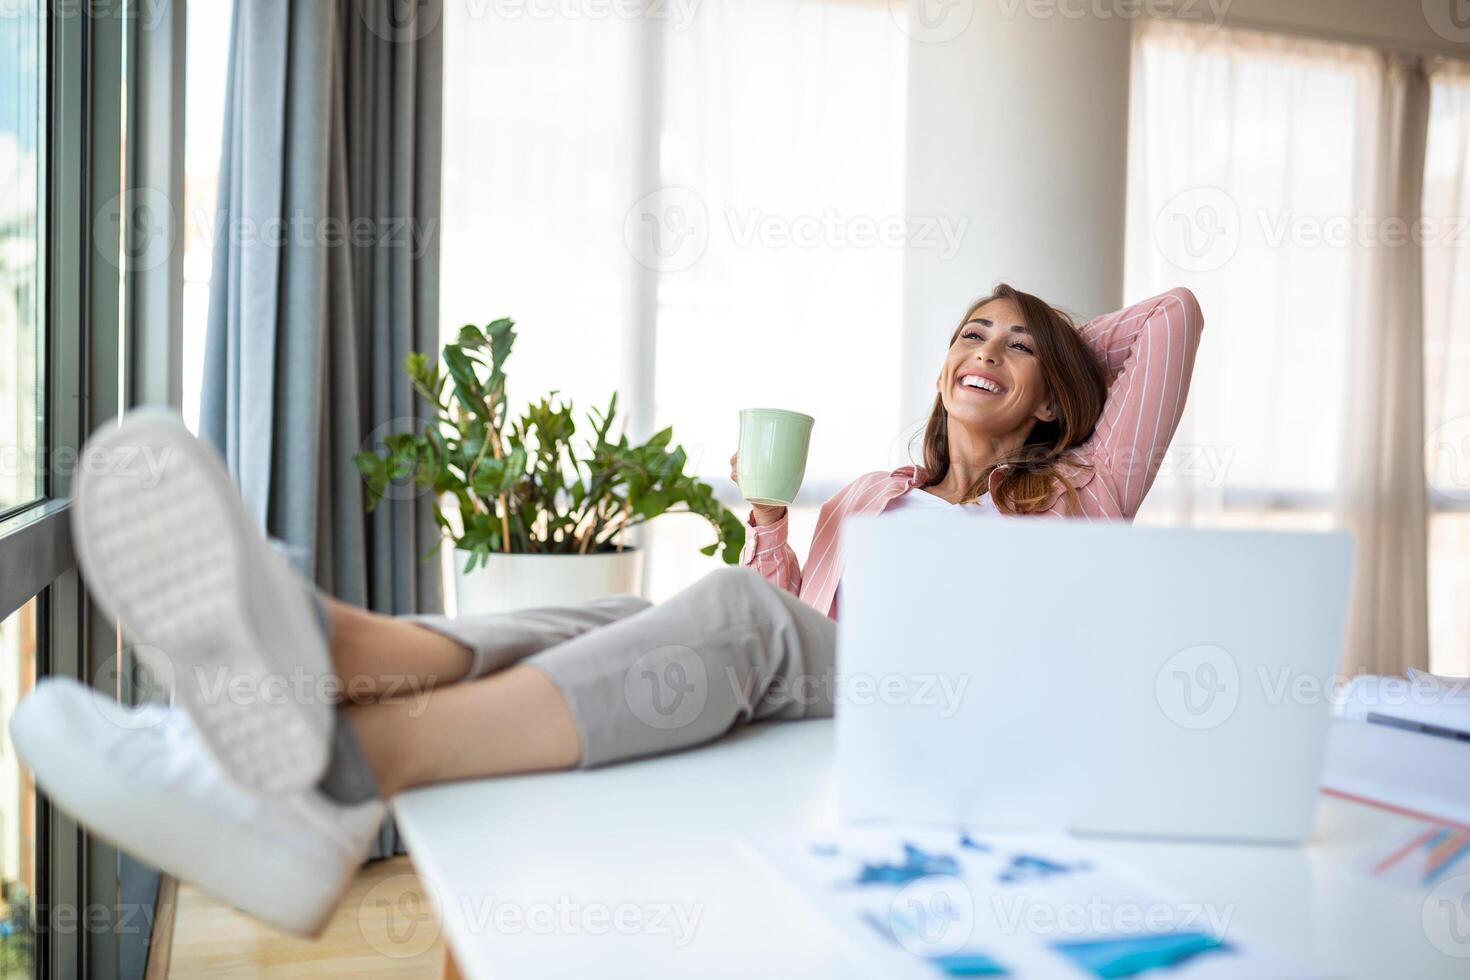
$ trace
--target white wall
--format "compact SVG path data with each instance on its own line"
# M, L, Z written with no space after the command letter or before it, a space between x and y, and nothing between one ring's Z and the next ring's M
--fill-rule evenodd
M1125 18L1006 16L1026 6L982 0L952 3L949 9L974 11L966 30L951 40L910 43L905 211L916 220L933 217L969 222L957 253L948 257L939 249L910 248L906 261L902 402L902 419L921 422L933 398L935 376L950 333L969 301L1003 279L1083 317L1105 312L1121 305L1130 23ZM914 0L932 7L943 0Z

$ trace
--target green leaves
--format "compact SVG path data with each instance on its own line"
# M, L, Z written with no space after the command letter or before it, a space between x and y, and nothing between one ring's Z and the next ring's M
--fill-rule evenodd
M488 421L491 417L491 409L486 390L476 373L474 363L464 349L449 344L444 350L444 361L453 380L456 397L464 409Z
M353 456L366 485L367 509L373 510L393 486L414 485L433 495L435 519L445 538L470 554L467 570L485 562L494 552L587 553L615 549L630 528L672 512L689 512L703 517L716 533L716 541L700 550L705 554L719 554L726 563L735 563L744 542L744 524L714 498L712 488L684 472L688 456L673 440L673 428L663 428L642 445L631 445L625 434L612 438L618 399L614 392L605 411L588 411L590 437L578 441L573 405L553 392L527 406L517 419L509 419L504 367L515 341L514 321L503 317L482 328L467 324L441 354L445 373L423 353L407 355L403 368L417 394L434 407L433 420L422 433L395 433L384 438L381 447Z
M354 462L363 477L367 493L366 509L371 514L382 497L388 482L386 460L371 452L359 452L354 457Z

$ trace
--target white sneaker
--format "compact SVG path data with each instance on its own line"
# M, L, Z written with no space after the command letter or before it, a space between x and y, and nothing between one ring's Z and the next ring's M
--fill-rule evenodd
M222 766L245 787L268 793L314 786L328 763L333 714L330 665L325 638L303 582L256 529L219 458L170 414L147 410L129 415L120 426L97 433L87 444L73 506L73 534L78 561L93 597L138 643L134 653L174 695L176 705L187 710Z
M360 864L387 810L381 801L342 806L310 788L273 796L249 793L226 776L184 711L159 705L128 708L70 678L46 678L18 704L9 726L16 752L52 801L90 830L148 864L191 883L273 926L310 936L320 932Z

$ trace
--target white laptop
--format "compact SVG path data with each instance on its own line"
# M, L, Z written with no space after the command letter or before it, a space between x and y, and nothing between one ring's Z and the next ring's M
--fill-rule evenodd
M844 572L839 599L836 757L845 819L898 819L989 827L1225 840L1300 841L1311 830L1330 717L1330 697L1342 650L1354 544L1348 533L1292 533L1139 528L1120 523L1002 519L957 521L940 515L899 513L851 520L843 525Z

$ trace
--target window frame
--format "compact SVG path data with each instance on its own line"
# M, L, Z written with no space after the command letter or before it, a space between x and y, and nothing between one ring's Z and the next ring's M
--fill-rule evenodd
M72 677L126 698L116 679L127 675L127 659L114 671L118 648L116 626L91 604L77 572L70 534L70 496L86 435L115 418L121 407L147 400L178 405L178 256L158 269L129 268L126 257L142 254L129 215L139 184L150 177L174 201L182 187L182 162L172 152L182 146L183 3L163 0L162 17L143 26L136 0L81 10L63 0L42 0L44 67L43 203L39 210L43 350L40 498L0 513L0 619L38 597L35 677ZM120 882L129 862L117 850L87 833L36 792L37 976L51 978L86 976L112 980L146 956L152 913L121 905ZM162 131L143 148L128 136L144 132ZM137 324L148 324L145 336L130 336ZM98 234L115 223L119 238ZM183 225L175 208L173 234Z

